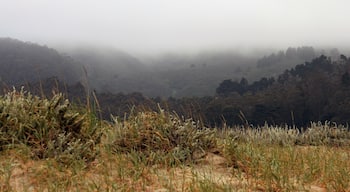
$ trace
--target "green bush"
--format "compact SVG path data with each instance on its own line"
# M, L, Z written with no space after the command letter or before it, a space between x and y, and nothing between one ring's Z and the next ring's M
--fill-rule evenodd
M206 152L207 150L216 146L215 131L201 126L196 122L190 119L184 119L160 110L160 112L141 112L133 115L122 121L115 119L115 123L113 131L110 133L109 144L114 152L140 152L148 157L157 156L159 161L160 154L168 156L167 162L171 161L172 163L192 161L198 158Z
M100 142L100 138L102 133L101 128L95 120L87 113L80 113L71 106L68 100L64 100L62 94L56 94L50 99L42 99L22 90L18 91L14 90L1 97L0 98L0 149L2 150L24 144L29 147L34 158L56 158L61 161L66 162L72 160L80 159L85 161L89 161L95 158L97 152L96 148L96 144Z

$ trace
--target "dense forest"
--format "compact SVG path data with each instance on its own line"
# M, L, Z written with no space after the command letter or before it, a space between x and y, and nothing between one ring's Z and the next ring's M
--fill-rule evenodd
M272 54L249 56L243 54L228 52L203 52L196 55L183 55L169 54L154 58L137 58L121 51L105 49L98 50L90 48L82 49L76 49L64 54L47 47L8 38L0 38L0 80L3 91L22 86L38 95L49 97L54 92L62 92L77 103L86 104L88 98L91 103L95 103L103 118L109 119L111 115L122 116L136 110L157 110L158 104L162 107L176 112L181 116L190 117L201 121L209 126L221 125L248 124L261 125L266 123L279 125L283 124L294 125L299 127L307 125L311 121L328 121L347 124L350 120L350 101L348 97L350 93L350 60L336 49L324 50L316 50L311 47L288 48L287 50Z

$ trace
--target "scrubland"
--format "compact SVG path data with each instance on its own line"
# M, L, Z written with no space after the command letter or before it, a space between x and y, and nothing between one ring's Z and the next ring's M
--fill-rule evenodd
M22 90L15 90L0 97L0 191L173 191L350 191L350 133L348 127L330 122L310 123L309 127L301 128L285 126L267 126L255 127L250 125L229 127L206 127L200 122L184 118L174 113L160 109L155 111L132 112L126 117L113 117L113 123L97 119L98 107L79 107L71 103L59 93L50 99L40 98Z

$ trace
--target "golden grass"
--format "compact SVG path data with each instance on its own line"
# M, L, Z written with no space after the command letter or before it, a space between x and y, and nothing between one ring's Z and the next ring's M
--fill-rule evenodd
M27 156L19 154L15 149L2 154L0 161L1 168L0 191L158 191L260 191L349 191L350 155L350 149L327 147L284 147L250 148L239 144L238 148L244 148L236 165L231 165L230 161L220 155L209 153L204 158L193 164L188 165L170 166L159 164L150 166L140 162L135 163L132 156L125 154L102 154L93 162L87 165L82 162L80 166L64 167L53 159L41 160L33 160Z

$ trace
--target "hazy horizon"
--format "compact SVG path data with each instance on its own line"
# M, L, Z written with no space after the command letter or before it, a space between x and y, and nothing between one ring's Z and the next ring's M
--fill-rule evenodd
M255 49L285 49L290 46L303 46L348 48L350 43L350 27L347 23L350 14L348 10L350 2L343 0L325 0L315 1L287 0L283 1L273 0L260 1L256 0L235 1L215 0L180 0L176 1L166 0L150 0L146 1L134 0L100 1L64 0L60 1L30 0L26 1L14 0L3 0L0 15L1 28L0 37L9 37L50 46L66 46L87 45L111 47L129 52L144 54L177 51L186 51L240 49L244 50Z

